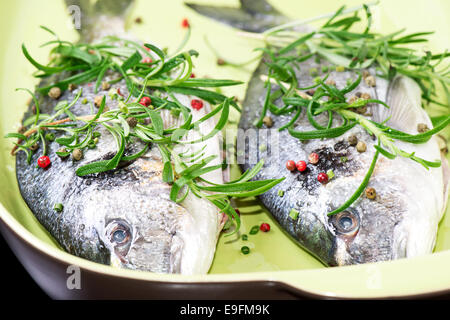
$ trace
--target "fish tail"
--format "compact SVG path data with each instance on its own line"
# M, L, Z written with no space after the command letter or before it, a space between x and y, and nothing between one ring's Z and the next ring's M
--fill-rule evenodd
M285 16L277 10L265 0L240 0L241 8L221 7L205 5L200 5L192 3L184 3L189 7L202 15L206 16L213 19L239 29L252 32L262 32L266 30L289 21L290 19Z
M89 0L65 0L70 15L72 15L74 26L80 33L82 40L89 42L107 35L119 35L125 31L125 22L127 14L135 2L135 0L99 0L95 1Z

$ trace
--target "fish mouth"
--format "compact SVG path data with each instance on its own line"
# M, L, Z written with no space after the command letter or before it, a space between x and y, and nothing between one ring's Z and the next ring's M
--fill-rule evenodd
M175 234L171 239L166 235L162 231L160 237L156 242L155 239L150 240L142 238L138 239L133 243L125 254L121 251L115 250L111 252L111 265L115 267L134 270L157 273L181 273L181 261L183 249L183 240Z
M126 219L116 218L107 222L104 232L104 239L109 248L110 256L110 265L114 267L119 268L159 273L180 273L181 269L181 260L184 247L184 241L177 230L167 230L163 229L143 230L128 222Z

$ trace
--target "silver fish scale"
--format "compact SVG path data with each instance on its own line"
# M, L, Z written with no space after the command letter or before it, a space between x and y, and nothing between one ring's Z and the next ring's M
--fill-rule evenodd
M250 159L257 153L257 160L265 159L265 165L255 179L274 179L285 177L284 181L259 197L280 225L306 249L328 265L338 265L344 263L335 257L338 244L343 238L336 235L336 231L326 214L344 203L356 190L369 166L375 151L373 147L376 141L362 127L356 126L340 137L329 139L317 139L303 142L293 137L285 130L278 133L278 128L289 122L293 114L277 116L269 113L273 120L272 134L276 129L278 139L259 139L256 143L248 145L248 149L237 151L244 155L245 162L242 166L244 170L251 169ZM364 198L357 201L353 206L359 206L361 222L361 237L365 241L377 244L376 248L366 248L363 253L361 247L356 241L349 249L353 254L344 264L359 263L364 261L387 260L392 258L392 239L388 235L393 234L392 225L401 219L403 210L396 210L396 214L390 215L387 219L395 220L393 224L384 224L386 237L382 232L370 233L374 226L383 225L384 216L366 215L365 210L373 211L373 201ZM254 121L259 118L266 90L260 76L267 75L267 67L262 63L255 72L250 82L243 106L243 113L239 127L245 130L254 129ZM377 78L377 87L369 87L363 80L355 90L346 95L348 99L357 92L368 93L374 98L385 101L388 82ZM308 87L314 80L309 71L311 67L319 69L328 63L318 64L312 58L300 64L300 69L296 71L300 87ZM285 167L286 160L303 160L308 163L308 157L311 152L319 153L319 163L315 165L308 164L306 172L289 172ZM332 71L328 79L334 79L337 88L341 89L347 85L347 79L356 80L357 75L353 72L340 72ZM301 115L295 124L295 130L304 131L315 130L306 117L306 110L302 110ZM367 144L367 152L359 153L356 148L349 145L347 140L350 135L354 135ZM317 179L318 173L332 169L335 176L325 187ZM314 119L320 124L326 126L329 117L322 114ZM342 125L342 120L334 113L333 128ZM295 222L289 215L292 208L299 212L299 217ZM373 104L368 107L368 114L372 113L372 109L382 107ZM274 102L278 107L282 106L280 99ZM383 190L385 185L377 186L377 190ZM259 148L268 141L267 148ZM285 194L281 197L277 194L280 190ZM341 157L346 157L348 161L342 162ZM273 84L272 92L278 88ZM386 211L384 203L380 205ZM402 206L400 201L396 206ZM370 237L376 238L368 241Z
M432 252L435 243L438 224L444 213L448 192L448 165L445 159L441 168L425 169L422 165L401 156L389 161L381 155L368 185L376 190L376 198L372 200L362 197L348 209L330 220L326 213L343 204L359 186L370 164L374 154L373 141L366 132L357 126L337 139L315 140L305 145L285 132L280 133L278 142L268 143L264 132L260 132L259 140L251 140L248 150L244 150L243 141L255 135L247 129L254 129L253 122L259 118L267 90L259 77L268 73L265 65L261 64L255 72L249 83L243 109L238 136L238 162L247 170L259 159L265 159L265 166L255 179L287 177L285 181L260 197L264 204L291 236L325 263L331 265L340 265L388 260L421 255ZM432 123L428 115L421 107L421 89L413 79L398 75L390 82L376 77L376 88L369 87L363 82L348 98L357 91L369 93L372 97L392 104L390 109L375 105L368 108L368 118L378 122L388 120L386 124L395 129L415 135L419 124L425 124L431 129ZM272 8L265 0L242 1L239 9L189 4L198 13L246 31L261 33L280 26L280 17L288 23L292 21ZM324 149L330 158L317 166L310 166L310 172L302 174L309 176L296 180L300 173L292 174L285 169L286 160L306 160L308 153ZM439 160L441 156L436 139L432 138L427 142L419 145L395 141L395 145L409 154L414 152L416 156L433 161ZM310 67L322 70L320 65L311 59L300 64L300 70L295 70L301 87L309 86L314 81L309 73ZM359 154L345 142L351 133L367 144L367 151ZM338 88L343 88L348 78L356 79L356 75L351 72L332 72L330 78L335 80ZM327 184L322 187L315 179L319 171L333 169L336 176ZM302 24L290 24L294 31L305 34L315 30L307 24L318 19L305 19ZM306 131L313 129L303 115L295 124L295 130ZM275 130L288 121L292 115L273 117ZM342 152L347 152L349 161L344 165L333 160ZM299 220L293 221L288 216L291 207L300 210ZM346 225L357 226L350 234L349 229L342 230ZM286 191L282 199L276 194L281 189ZM326 125L326 119L317 116L319 122ZM266 15L266 19L254 18L256 11L260 17ZM266 55L263 61L271 59Z
M159 167L145 164L146 168L143 170L144 165L141 159L126 167L115 171L80 177L76 176L75 171L79 166L95 161L109 159L117 152L116 142L106 129L99 127L95 129L102 134L96 149L86 151L82 160L77 162L70 159L62 160L54 154L60 147L56 142L48 143L48 153L51 157L52 164L49 170L43 170L34 165L40 155L40 148L33 154L30 165L26 161L26 155L22 152L18 153L16 163L17 178L22 196L39 221L52 235L65 250L72 254L105 264L110 264L110 249L104 242L102 231L109 218L117 219L120 215L127 216L132 220L140 217L132 212L140 212L141 207L148 206L145 211L154 214L153 225L141 223L142 229L151 230L166 230L166 232L154 235L155 240L150 242L154 243L153 262L149 270L159 272L169 272L170 268L179 268L179 266L170 266L170 243L174 235L174 229L178 224L178 217L170 214L175 210L169 203L162 209L162 198L169 199L168 187L162 187L156 179L152 188L143 187L143 180L148 181L160 174ZM77 116L92 114L90 105L80 103L85 98L91 103L97 95L106 95L106 105L111 109L117 108L117 101L112 101L105 90L94 93L94 84L87 84L71 92L67 90L57 101L48 97L38 96L42 113L51 114L55 105L60 101L72 101L81 88L84 94L70 110ZM132 154L142 149L143 145L140 141L127 145L127 153ZM115 85L124 95L128 93L125 82L123 81ZM134 257L131 250L130 259L135 261L134 269L140 267L139 262L143 257ZM52 209L56 203L61 203L65 206L63 212L59 213ZM159 205L159 213L148 209ZM32 115L31 105L24 118ZM150 151L146 158L147 163L152 155ZM97 211L104 215L92 216ZM64 135L57 132L56 137ZM108 197L117 197L108 201ZM148 238L152 236L141 233ZM109 211L110 215L104 214Z

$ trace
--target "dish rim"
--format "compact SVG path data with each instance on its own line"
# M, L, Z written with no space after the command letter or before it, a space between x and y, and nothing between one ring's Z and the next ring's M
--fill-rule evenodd
M420 257L359 265L320 269L288 270L265 272L226 273L197 275L161 274L124 269L120 269L90 261L65 252L44 242L27 229L9 213L0 202L0 218L5 224L16 236L21 238L25 243L41 253L64 264L77 266L91 272L113 277L117 277L148 282L166 282L171 284L182 283L197 283L268 282L279 284L300 295L308 295L314 298L357 299L414 298L420 298L450 293L450 277L438 288L409 289L409 293L401 292L403 290L391 291L383 289L378 292L367 290L366 294L346 294L330 288L326 289L316 289L287 280L296 276L306 275L318 278L318 273L322 275L331 273L340 276L346 276L355 272L361 272L361 269L366 269L366 273L371 267L375 270L381 270L381 274L388 272L391 265L395 269L397 264L427 263L435 260L450 261L450 250L434 253Z

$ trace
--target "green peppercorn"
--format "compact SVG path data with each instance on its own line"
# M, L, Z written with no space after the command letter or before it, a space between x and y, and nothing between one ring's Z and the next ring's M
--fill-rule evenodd
M370 75L371 76L368 76L364 79L366 83L369 87L375 87L376 85L376 81L375 77Z
M52 88L51 88L48 94L50 98L55 99L55 100L59 98L60 97L62 93L60 88L58 87L54 87Z
M374 188L368 187L365 191L366 197L369 199L374 200L376 197L376 190Z
M241 248L241 252L246 255L250 253L250 248L246 246L244 246Z
M78 161L82 159L83 157L83 151L81 149L75 148L72 153L72 156L73 160Z
M101 136L101 133L97 131L93 132L92 136L95 138L97 138Z
M245 241L249 240L248 239L248 236L245 234L242 235L242 240Z
M265 116L263 119L263 123L267 128L271 128L273 125L273 119L269 116Z
M103 96L96 96L94 99L94 105L98 108L99 108L102 102L103 98Z
M424 133L428 131L429 131L429 129L427 125L428 124L420 123L419 123L417 127L417 131L420 133Z
M362 93L360 97L365 100L367 100L371 99L371 95L368 93Z
M368 78L366 77L370 76L370 72L367 70L363 70L362 75L363 79Z
M126 121L131 128L137 127L136 126L138 122L136 118L134 117L129 117L131 118L127 118Z
M36 151L39 147L39 145L40 144L36 143L32 145L31 144L30 149L32 151Z
M336 66L336 71L339 72L344 72L345 71L345 67L343 66Z
M93 149L96 148L96 144L94 140L90 140L88 143L88 147L89 149Z
M329 71L329 67L327 66L322 66L321 70L322 70L323 73L327 73Z
M357 145L356 146L357 151L361 153L365 152L367 148L366 144L362 141L358 141Z
M60 148L56 153L61 159L63 159L67 158L70 154L67 149L63 147L64 148Z
M102 89L105 90L105 91L110 89L111 87L111 85L107 82L103 82L102 85Z
M348 99L347 103L350 104L352 104L358 101L360 99L355 95L353 96L352 96Z
M358 142L358 140L356 136L357 135L350 135L348 138L348 142L350 146L356 146Z

